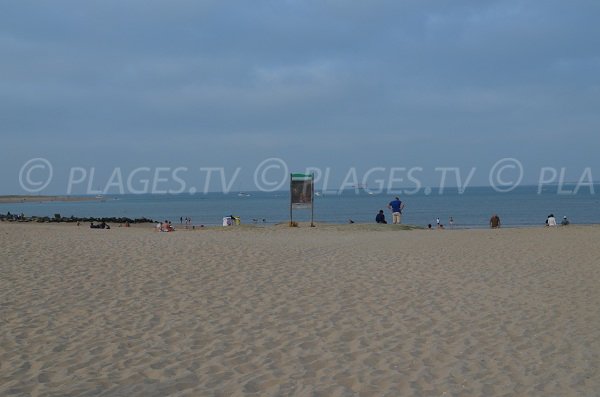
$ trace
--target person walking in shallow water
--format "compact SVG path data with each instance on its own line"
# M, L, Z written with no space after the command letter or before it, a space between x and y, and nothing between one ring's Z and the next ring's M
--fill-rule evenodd
M395 199L388 204L388 208L392 210L392 218L393 224L400 224L401 222L401 217L402 211L404 207L404 202L400 201L399 197L395 197Z
M499 216L496 214L494 214L490 219L489 223L491 228L499 228L501 224Z

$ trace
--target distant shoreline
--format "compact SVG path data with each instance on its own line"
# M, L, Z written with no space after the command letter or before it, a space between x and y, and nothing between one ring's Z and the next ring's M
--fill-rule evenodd
M0 203L6 204L15 203L21 203L28 202L32 203L55 202L68 202L91 201L99 201L100 199L96 197L88 196L50 196L14 195L0 195Z
M297 227L290 227L287 221L271 224L262 224L244 223L240 225L224 227L219 224L191 224L187 226L177 223L172 223L176 231L224 230L231 231L273 230L288 229L333 230L351 232L376 232L399 231L426 231L445 232L496 230L533 230L537 229L558 230L564 230L576 228L599 228L600 224L596 223L582 224L571 224L567 226L558 225L554 227L548 227L544 225L506 225L492 230L489 226L465 227L445 227L441 230L433 226L430 230L425 226L410 224L403 224L397 225L389 224L385 225L373 223L357 223L353 224L341 223L315 222L315 226L311 227L309 222L300 222ZM26 224L37 225L53 225L86 224L92 222L104 222L111 225L118 225L128 223L132 226L153 228L157 221L149 218L141 218L133 219L129 218L107 217L63 217L58 219L49 217L28 217L24 219L8 219L0 215L0 224L7 224L22 225Z

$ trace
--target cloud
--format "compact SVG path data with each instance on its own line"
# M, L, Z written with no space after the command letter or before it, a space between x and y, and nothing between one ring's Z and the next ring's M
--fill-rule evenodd
M27 1L4 3L0 20L0 118L6 143L24 148L18 153L21 157L60 145L88 151L101 144L110 153L111 144L145 148L139 152L178 153L176 148L212 157L216 145L261 155L289 151L308 140L319 141L318 152L326 159L362 156L366 148L377 151L376 141L390 145L410 142L417 158L446 156L445 147L431 149L431 141L468 148L463 155L487 149L492 142L507 148L537 145L551 150L551 142L577 141L581 149L598 144L600 79L597 72L600 57L595 43L600 31L596 23L600 8L596 2L467 1L437 2L379 1L369 2L323 1L268 1L246 2L214 1L41 2Z

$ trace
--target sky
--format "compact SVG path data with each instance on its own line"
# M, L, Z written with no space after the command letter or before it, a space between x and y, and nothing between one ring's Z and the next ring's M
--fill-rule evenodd
M491 173L512 161L499 181L522 178L522 184L559 179L562 171L565 180L600 180L600 72L600 1L402 1L221 1L148 0L54 1L0 0L0 127L3 153L0 159L0 194L45 194L130 193L144 190L144 178L158 190L220 190L225 185L234 190L254 190L257 186L275 186L281 172L301 172L313 166L332 188L384 178L386 184L436 186L446 168L446 184L467 180L476 185L491 184Z

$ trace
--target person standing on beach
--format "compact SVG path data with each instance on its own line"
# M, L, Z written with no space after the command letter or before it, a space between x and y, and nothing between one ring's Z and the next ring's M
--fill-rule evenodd
M399 197L395 197L395 199L388 204L388 208L392 210L392 216L393 224L400 224L401 222L401 217L402 211L404 207L404 202L400 201Z

